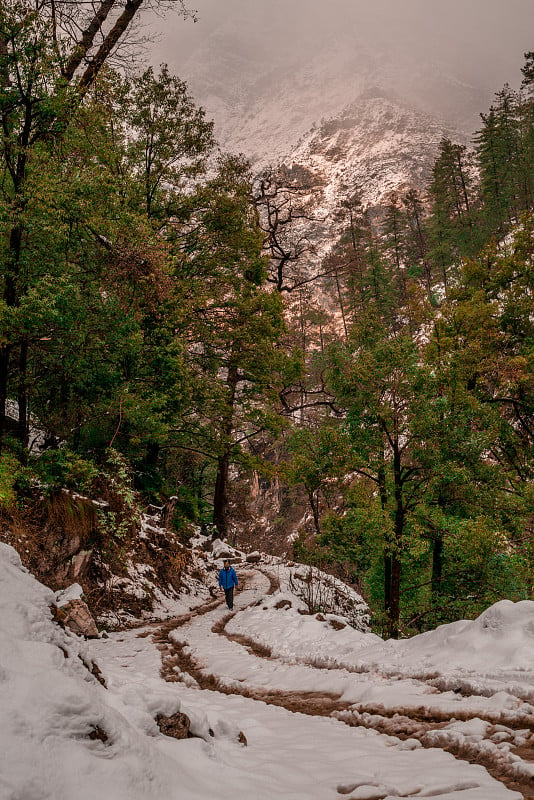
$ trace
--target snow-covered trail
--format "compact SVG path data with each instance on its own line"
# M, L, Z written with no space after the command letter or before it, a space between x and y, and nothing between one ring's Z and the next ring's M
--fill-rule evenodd
M111 690L127 704L142 705L147 692L161 692L164 675L167 691L176 688L187 712L205 717L214 736L214 756L223 775L230 771L233 797L324 799L345 794L355 800L429 796L452 800L490 800L534 797L529 790L530 774L517 769L517 757L505 745L515 733L503 723L499 732L494 727L512 702L526 704L517 697L497 698L443 691L425 680L372 670L315 666L309 652L274 657L255 635L255 629L236 624L243 612L248 614L264 602L271 585L269 577L256 569L243 574L245 589L236 594L233 617L223 605L198 610L176 624L159 626L154 637L151 629L114 634L108 642L96 642L93 649ZM244 732L249 747L235 747L239 730ZM220 742L217 735L230 734L234 743ZM481 765L488 766L502 782L495 781ZM508 708L509 716L516 720L519 708ZM488 738L501 732L501 746ZM255 777L252 791L249 780L251 770ZM339 719L323 717L334 712ZM446 749L465 760L454 759Z
M86 642L55 624L51 610L56 597L24 569L14 549L0 542L0 800L211 800L225 795L237 800L385 800L432 797L442 800L521 800L532 795L526 780L532 741L528 732L516 728L531 706L510 693L472 699L489 703L497 714L507 711L512 719L510 728L469 716L462 722L437 723L425 718L425 703L400 718L391 713L394 705L382 705L382 714L368 714L353 697L399 704L408 690L418 699L448 695L410 675L392 674L392 667L401 668L400 648L405 648L407 669L422 672L438 646L447 660L458 658L458 640L467 635L485 646L495 676L502 675L502 663L516 671L516 682L529 691L529 671L519 669L528 652L534 652L534 603L496 605L478 619L393 645L343 625L339 616L302 615L302 601L283 590L271 595L269 578L252 570L245 590L236 596L236 614L228 620L225 609L215 600L186 613L199 599L194 593L180 604L176 621L111 634L109 638ZM183 714L189 718L192 738L177 739L163 734L157 720L170 717L184 723ZM490 773L483 765L483 748L509 771ZM513 763L522 771L522 783L514 787L510 781ZM383 653L384 670L377 669L377 652ZM499 643L494 654L488 649L488 638ZM106 685L97 679L99 664Z
M522 790L525 796L534 795L532 763L522 760L534 758L534 708L524 700L531 699L532 674L522 672L517 683L492 677L472 682L453 681L453 689L446 690L449 681L432 676L425 678L403 677L400 669L379 671L317 667L312 663L324 661L320 653L312 658L292 653L290 658L274 658L271 651L267 655L255 641L240 634L227 634L225 620L232 621L240 610L255 604L267 592L268 580L265 575L256 571L247 574L247 588L236 601L234 614L228 618L223 608L192 620L185 630L179 629L169 636L188 657L203 685L215 682L223 689L312 714L333 714L350 725L361 726L406 739L414 739L426 747L442 747L460 757L487 766L495 775ZM529 747L522 746L522 758L511 751L513 745L523 745L525 733L529 738Z
M433 673L426 677L415 677L410 669L405 677L399 667L392 673L390 668L334 667L336 655L330 654L330 666L321 666L325 660L325 653L293 652L285 657L275 654L253 638L244 636L234 621L240 610L248 608L264 597L269 585L268 578L258 570L246 574L247 588L236 596L233 615L222 605L206 614L192 616L191 621L170 632L169 636L194 662L197 668L206 675L215 676L221 687L242 691L244 686L253 691L268 688L282 692L320 692L335 697L340 703L361 710L387 709L391 712L409 708L417 710L419 717L468 719L478 716L495 723L519 720L520 725L534 726L534 707L527 702L534 693L533 673L522 673L522 682L486 677L475 681L438 677ZM337 656L343 664L343 657Z

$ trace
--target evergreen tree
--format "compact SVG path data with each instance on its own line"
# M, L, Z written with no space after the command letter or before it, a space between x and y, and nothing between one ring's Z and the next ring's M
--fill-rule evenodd
M247 447L253 439L280 422L272 410L282 383L285 358L279 346L284 327L280 295L265 290L266 261L263 255L263 238L251 199L251 189L247 166L234 158L222 162L218 175L186 200L182 214L181 256L176 265L176 277L181 294L190 305L189 317L185 324L184 333L188 340L188 360L195 375L199 403L193 408L193 416L173 446L192 447L209 455L215 462L213 505L213 519L222 538L228 536L229 490L230 467L237 461L245 461Z
M431 202L429 225L431 247L429 256L433 262L440 265L442 278L446 290L448 282L448 271L461 257L473 254L478 247L475 222L471 172L466 146L452 143L449 139L442 139L439 154L434 166L429 191Z
M406 220L398 196L394 194L387 205L382 230L382 234L384 238L384 252L389 258L399 287L398 291L401 304L405 305L408 299L407 280L408 276L406 263L407 251L407 239Z
M527 209L532 201L532 164L528 151L532 119L529 120L528 104L523 103L519 94L506 85L496 96L495 102L487 115L482 115L483 127L476 135L477 154L480 168L481 184L489 232L507 225L518 219L521 212Z
M61 142L74 117L114 50L124 40L141 10L142 0L129 1L117 17L113 14L116 3L109 0L93 4L74 4L65 0L44 0L36 10L24 0L9 0L0 7L0 116L3 132L2 155L2 194L12 226L4 232L5 245L2 249L3 302L8 309L16 311L30 288L25 276L26 206L30 200L26 185L34 154L43 146ZM11 330L11 338L4 337L0 350L0 451L2 446L6 423L6 403L15 393L14 386L19 386L18 394L22 396L21 387L27 386L28 336L14 336ZM23 443L27 442L28 428L27 407L23 401L18 410L18 436ZM181 1L178 6L188 15Z
M429 253L429 237L424 204L419 192L412 187L402 199L406 221L405 255L408 277L415 278L423 277L428 298L432 297L433 276Z

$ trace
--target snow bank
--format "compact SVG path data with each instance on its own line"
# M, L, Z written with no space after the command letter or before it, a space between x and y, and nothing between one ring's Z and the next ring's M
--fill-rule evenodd
M321 667L339 664L370 645L383 643L379 637L371 633L357 630L349 626L343 616L330 613L313 615L308 613L306 604L291 592L279 591L263 600L258 604L238 612L227 624L227 631L232 634L239 634L251 639L261 646L268 648L273 656L284 659L287 663L306 663Z
M100 797L112 800L150 800L158 798L201 798L207 796L201 779L204 743L199 739L178 742L160 735L154 719L156 713L171 714L181 709L177 694L164 685L159 692L153 691L127 705L115 694L102 687L88 670L91 665L88 647L81 639L64 631L53 623L49 607L55 600L54 593L39 583L23 568L16 552L6 544L0 543L0 742L2 756L0 774L0 797L4 800L89 800ZM202 718L196 725L202 729Z
M366 661L393 669L401 666L405 672L408 667L415 671L435 671L444 674L457 671L485 674L531 670L534 663L534 601L513 602L508 600L502 600L490 607L473 621L463 620L448 624L403 641L389 641L359 655Z
M511 602L505 599L490 607L475 620L461 620L405 640L383 640L376 635L348 627L346 616L333 614L305 615L306 604L288 588L288 580L283 576L281 583L284 589L255 606L240 611L227 625L228 632L242 635L269 649L273 655L289 662L312 663L316 665L368 672L379 670L383 674L421 675L425 674L491 676L519 680L531 674L534 683L534 601Z

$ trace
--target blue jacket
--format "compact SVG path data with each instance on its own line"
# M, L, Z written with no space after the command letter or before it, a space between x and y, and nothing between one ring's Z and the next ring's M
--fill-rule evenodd
M228 571L224 569L224 568L220 570L219 577L219 585L225 590L238 586L238 579L235 571L233 567L230 567Z

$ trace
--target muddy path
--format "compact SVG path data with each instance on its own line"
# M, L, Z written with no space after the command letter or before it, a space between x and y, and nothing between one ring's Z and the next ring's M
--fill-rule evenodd
M332 717L349 726L366 728L408 742L410 747L439 748L464 761L482 766L496 779L510 789L522 794L524 800L534 800L534 780L523 765L534 763L534 716L528 709L524 714L499 711L482 713L458 709L454 716L446 712L437 712L424 706L385 706L381 704L349 703L343 701L340 693L327 691L285 690L266 689L245 681L232 682L208 668L191 646L190 638L191 626L198 623L199 617L205 617L204 626L209 635L218 637L260 662L283 665L285 661L274 657L270 649L245 636L229 633L226 629L228 623L238 611L258 601L258 596L274 592L277 587L273 576L254 570L243 574L243 594L248 589L252 596L234 612L224 613L222 599L213 600L177 619L153 626L141 635L151 635L161 654L161 676L168 682L183 682L200 690L209 690L228 695L237 695L259 702L281 707L291 712L314 716ZM479 724L483 737L451 735L448 726L460 722ZM450 689L449 684L433 673L418 679L431 688L435 696ZM481 696L479 688L471 694L463 686L463 697ZM387 680L393 677L385 672L380 678ZM317 669L317 664L308 664L308 669Z

